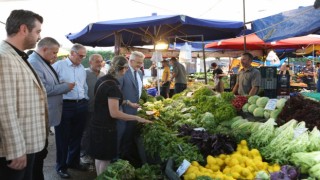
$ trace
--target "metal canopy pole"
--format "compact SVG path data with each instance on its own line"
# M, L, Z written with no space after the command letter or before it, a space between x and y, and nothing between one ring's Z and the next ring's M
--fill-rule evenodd
M243 32L244 42L244 52L246 52L246 25L244 24L246 24L245 9L245 0L243 0L243 18L244 28Z

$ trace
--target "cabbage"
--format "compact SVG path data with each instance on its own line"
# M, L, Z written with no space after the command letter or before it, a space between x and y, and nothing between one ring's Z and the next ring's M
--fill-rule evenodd
M256 104L256 102L259 97L258 95L256 95L249 97L248 102L248 103L252 104Z
M244 112L248 112L248 108L250 104L249 103L245 103L247 104L243 105L242 110Z
M315 165L308 170L310 171L308 171L310 176L317 179L320 179L320 163L319 163Z
M269 100L269 98L267 97L261 97L257 99L256 104L258 106L264 108L268 102Z
M274 109L276 110L272 110L270 114L270 118L278 119L277 118L278 116L281 111L281 109Z
M265 119L269 119L270 117L270 111L269 110L265 110L264 113L264 117Z
M270 178L270 176L264 171L259 171L256 175L255 179L258 180L269 180Z
M248 110L252 115L253 111L257 108L257 105L255 104L251 104L252 105L249 105Z
M280 98L277 102L276 104L276 108L281 109L284 107L285 103L285 102L288 100L284 98Z
M258 107L254 109L253 113L254 117L264 117L264 108L260 107Z
M301 173L307 173L308 170L317 164L319 164L320 162L320 151L315 151L313 152L302 152L294 153L291 155L290 160L295 166L299 166L301 169Z

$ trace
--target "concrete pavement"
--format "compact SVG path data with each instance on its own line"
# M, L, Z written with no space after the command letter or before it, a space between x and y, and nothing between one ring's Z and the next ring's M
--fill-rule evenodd
M43 171L44 171L45 180L58 180L63 179L56 173L55 169L56 153L56 148L54 135L49 135L48 155L47 156L45 160L44 165ZM69 169L68 171L71 176L71 178L69 179L80 180L92 180L96 178L96 173L95 169L90 168L89 171L85 172L78 171Z

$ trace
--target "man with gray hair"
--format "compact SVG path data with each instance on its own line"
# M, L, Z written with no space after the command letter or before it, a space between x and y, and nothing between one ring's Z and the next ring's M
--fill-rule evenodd
M69 57L65 60L57 62L52 65L58 75L60 83L61 82L75 83L73 90L63 95L63 108L61 121L59 125L55 127L56 147L57 151L56 170L61 178L70 178L70 176L66 169L70 168L82 171L86 171L88 167L80 163L80 146L83 132L85 124L88 106L88 87L86 81L86 72L81 62L85 58L87 53L86 49L83 45L79 44L74 44L71 50Z
M119 79L120 87L124 97L126 99L133 103L138 103L142 92L143 80L142 73L140 69L143 65L145 56L142 52L135 51L130 54L129 60L129 68L126 72L124 76ZM135 138L137 135L137 122L133 121L121 121L123 120L117 122L118 132L118 143L119 147L120 157L129 160L133 165L137 164L137 147L135 142ZM123 112L128 114L135 115L137 114L137 109L126 105L122 105Z
M50 37L46 37L40 40L35 51L29 56L28 60L31 65L36 72L38 76L43 84L46 90L48 102L49 118L49 126L46 128L50 128L50 126L56 126L60 124L62 111L62 94L66 93L72 90L75 84L71 83L64 82L60 83L57 74L51 65L51 61L55 60L60 47L60 44L54 39ZM48 143L48 139L46 139L46 144L43 150L35 154L35 157L33 171L33 178L39 180L44 180L43 169L43 162L46 157L48 153L47 149Z
M81 143L81 162L86 164L90 164L93 163L93 159L87 155L87 151L89 147L89 134L88 130L90 125L90 121L93 116L94 110L94 91L95 85L98 79L105 75L105 73L101 72L101 67L102 69L103 63L101 62L105 62L100 54L93 54L89 57L89 61L90 67L86 69L86 80L88 87L88 97L89 95L88 112L85 127Z

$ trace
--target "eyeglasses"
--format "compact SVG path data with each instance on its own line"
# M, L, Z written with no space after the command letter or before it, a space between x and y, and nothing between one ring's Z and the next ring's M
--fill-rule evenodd
M86 58L86 55L80 55L77 51L73 51L82 59Z

